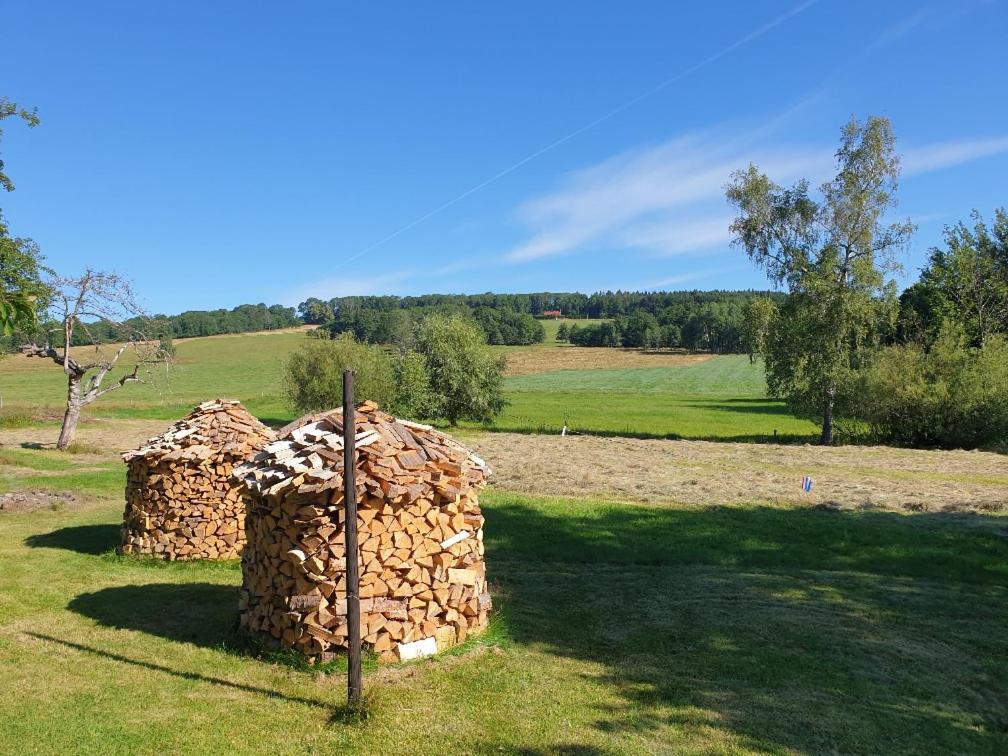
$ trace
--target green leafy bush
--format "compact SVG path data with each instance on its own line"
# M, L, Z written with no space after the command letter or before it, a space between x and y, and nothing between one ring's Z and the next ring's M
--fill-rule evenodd
M396 398L392 409L395 414L408 418L425 418L429 416L431 407L430 379L424 357L416 352L408 351L400 356L395 364Z
M429 402L425 413L432 418L445 418L453 427L461 419L488 421L503 409L502 377L505 364L504 358L495 356L488 348L481 328L464 316L435 314L427 316L417 329L414 348L423 358L429 380Z
M464 316L431 314L418 325L412 339L416 350L404 349L396 359L380 346L358 343L351 333L343 333L331 340L307 338L286 362L283 379L286 395L291 406L305 413L338 407L342 401L342 376L346 368L355 370L355 401L372 400L391 413L410 418L447 419L453 426L461 419L480 421L491 419L503 409L502 380L504 360L492 354L478 325Z
M877 440L924 447L971 448L1005 444L1008 440L1008 339L1001 336L990 336L982 348L969 348L961 335L945 330L928 351L914 344L885 348L861 376L858 413L868 424Z
M157 349L160 355L166 358L173 359L176 355L176 348L171 337L170 336L166 336L159 339L158 345Z
M332 340L307 339L290 356L285 366L283 379L285 392L292 407L303 412L315 412L340 406L342 402L342 381L344 370L350 368L355 371L354 392L356 401L371 400L383 407L391 406L396 397L396 390L393 360L381 347L357 343L351 334L344 334Z

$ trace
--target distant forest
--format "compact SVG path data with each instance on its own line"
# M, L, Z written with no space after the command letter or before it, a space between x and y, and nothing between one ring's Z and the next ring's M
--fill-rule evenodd
M303 321L326 326L333 335L349 331L361 342L386 344L407 342L415 324L431 311L463 312L471 316L483 329L489 344L521 345L541 342L546 334L539 319L546 317L607 320L611 322L561 328L561 338L577 345L650 348L679 348L725 353L746 352L743 340L746 305L756 297L783 298L778 292L737 291L622 292L501 294L394 296L339 297L325 301L313 297L300 304L297 310Z
M158 315L134 318L117 325L106 321L87 324L87 332L77 331L74 335L74 345L84 345L96 342L116 342L130 339L138 332L156 339L167 339L274 330L302 325L302 321L297 315L294 308L277 305L268 306L262 303L240 305L230 310L222 309L207 311L187 311L177 315Z

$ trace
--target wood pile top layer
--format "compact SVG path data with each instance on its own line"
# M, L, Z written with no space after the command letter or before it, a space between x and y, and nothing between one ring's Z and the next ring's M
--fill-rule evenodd
M250 414L237 400L216 399L201 403L184 418L176 422L162 435L152 438L136 449L122 452L122 459L127 463L139 459L151 461L175 461L204 460L215 457L228 455L244 459L252 452L276 437L274 431Z
M366 401L357 406L355 416L358 486L390 495L408 481L450 484L459 493L482 485L491 472L485 461L454 439L430 426L394 417L380 410L374 402ZM251 459L235 468L234 476L249 492L261 495L284 495L293 492L304 494L336 489L342 486L343 454L343 418L341 408L304 416L280 430L275 439Z

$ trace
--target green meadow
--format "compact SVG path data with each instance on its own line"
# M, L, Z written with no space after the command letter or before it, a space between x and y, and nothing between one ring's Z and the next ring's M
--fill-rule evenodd
M716 356L707 361L674 367L576 370L562 370L507 378L509 405L493 427L516 431L557 431L566 424L573 431L626 436L732 440L768 440L777 431L779 438L807 438L815 434L815 424L792 416L782 402L767 399L762 366L752 364L745 355Z
M1004 753L1008 747L1008 541L1003 517L834 510L756 505L695 507L522 495L494 489L484 495L488 571L496 607L490 631L445 656L392 667L365 664L366 718L345 709L345 678L337 665L321 671L264 650L236 633L238 563L163 563L115 556L121 513L122 464L37 450L16 450L0 457L0 473L16 487L72 492L88 501L31 513L0 513L0 752L150 753L272 752L601 754L606 753Z
M599 349L600 360L615 367L611 369L561 370L505 378L507 409L489 428L500 430L558 432L565 424L574 432L656 437L707 438L729 440L764 440L777 431L781 438L811 438L815 431L814 424L791 416L781 402L766 399L762 369L743 356L716 356L704 362L678 366L620 368L622 350ZM105 417L175 419L206 399L221 396L238 398L262 420L275 424L289 421L295 414L281 394L281 375L284 358L307 337L302 333L263 333L178 340L175 365L152 372L146 385L128 385L86 409L86 413ZM25 416L57 421L66 389L62 372L52 363L15 356L0 361L0 394L3 400L0 422L11 423ZM541 350L564 350L549 338L544 344L525 348L499 348L501 353L514 359ZM555 334L558 321L546 321L548 330Z

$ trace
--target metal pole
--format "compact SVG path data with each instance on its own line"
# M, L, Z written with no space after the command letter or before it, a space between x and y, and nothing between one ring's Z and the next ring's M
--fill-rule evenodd
M361 678L361 650L357 518L357 505L355 481L355 444L356 428L352 370L346 369L343 378L344 484L346 577L348 636L348 702L352 704L360 702L362 689Z

